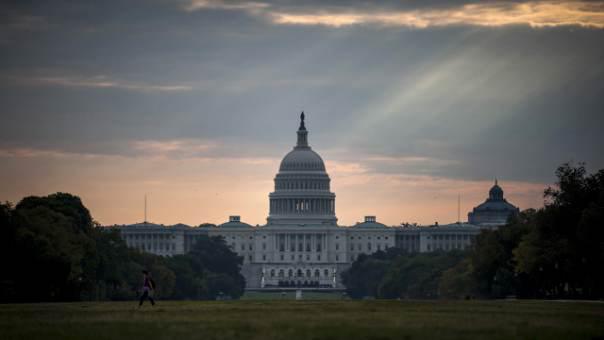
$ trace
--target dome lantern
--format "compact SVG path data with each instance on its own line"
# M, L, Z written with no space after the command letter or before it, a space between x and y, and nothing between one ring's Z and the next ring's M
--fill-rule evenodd
M498 184L497 178L496 180L495 178L495 183L493 187L489 190L489 199L495 201L502 201L504 198L504 194L502 189Z
M305 117L303 110L300 116L300 125L298 130L297 133L298 138L297 139L297 143L295 148L309 148L307 139L308 131L306 130L304 121Z

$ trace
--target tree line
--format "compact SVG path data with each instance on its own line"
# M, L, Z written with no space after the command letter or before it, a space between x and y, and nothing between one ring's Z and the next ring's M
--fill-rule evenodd
M563 164L556 171L557 181L555 186L544 190L544 206L538 210L528 209L510 218L507 224L494 230L483 230L470 249L463 251L440 252L411 254L395 248L365 256L360 256L342 276L348 294L353 297L402 298L495 298L511 296L522 298L553 298L604 299L604 185L604 169L589 175L584 165Z
M65 193L57 193L44 197L26 197L15 206L8 203L0 204L0 302L72 301L77 300L122 300L135 298L142 284L141 270L149 270L157 284L157 297L169 299L212 299L222 295L238 298L242 294L246 282L239 271L243 260L230 250L221 237L200 237L190 253L167 258L142 252L127 247L117 230L109 230L99 227L93 220L88 210L78 197Z

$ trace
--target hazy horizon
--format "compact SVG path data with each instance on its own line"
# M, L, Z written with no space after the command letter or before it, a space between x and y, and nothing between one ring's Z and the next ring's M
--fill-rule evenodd
M281 158L294 146L300 111L305 110L310 145L324 159L336 197L336 213L339 225L351 225L372 214L388 226L405 222L425 224L457 222L457 198L461 197L461 220L466 221L468 210L484 201L496 177L508 201L525 210L543 205L543 190L555 181L555 169L564 162L585 162L589 171L604 168L604 3L589 1L538 1L486 2L472 1L373 2L307 1L138 0L129 2L93 1L40 3L16 2L0 4L0 45L4 51L0 66L0 179L0 200L16 203L25 196L67 192L80 196L96 220L104 225L137 223L143 221L144 195L148 195L148 221L164 224L222 223L235 214L251 225L266 223L268 199Z

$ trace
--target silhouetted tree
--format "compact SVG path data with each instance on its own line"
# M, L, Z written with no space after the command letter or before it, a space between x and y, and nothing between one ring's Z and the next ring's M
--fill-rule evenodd
M89 212L78 197L64 193L57 193L44 197L26 197L14 208L10 203L0 204L0 301L63 301L85 299L94 300L135 298L141 285L141 271L145 269L150 271L158 284L157 295L164 298L184 298L211 299L220 293L238 297L242 294L245 283L240 273L241 259L227 247L222 239L202 237L191 253L170 259L129 249L120 236L118 230L96 226Z

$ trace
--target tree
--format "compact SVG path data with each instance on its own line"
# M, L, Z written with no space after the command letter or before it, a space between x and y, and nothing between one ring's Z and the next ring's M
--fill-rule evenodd
M518 215L510 219L509 223L494 230L484 230L479 234L477 238L471 254L471 266L477 285L477 292L480 296L487 297L503 297L510 294L523 295L523 293L516 290L517 279L519 279L515 272L516 260L513 253L521 240L529 231L535 223L536 213L534 209L529 209L522 212Z
M529 278L535 297L560 297L593 298L604 296L604 276L599 269L604 266L604 231L602 227L604 214L604 170L588 176L584 165L573 166L565 163L555 171L558 179L556 186L547 188L544 193L546 200L545 207L538 211L534 226L522 240L514 251L517 272Z
M453 267L463 259L466 253L459 251L413 254L406 253L400 249L390 249L385 252L379 252L369 255L361 255L342 276L343 282L347 288L347 294L354 298L369 296L380 298L435 298L439 296L440 281L445 270Z
M463 259L466 254L462 251L439 252L414 254L397 257L382 281L379 291L379 296L383 298L438 298L440 295L439 287L443 274L446 270L455 266Z
M194 246L188 254L180 255L167 260L168 266L176 273L174 294L174 298L203 299L215 299L220 293L235 298L240 297L243 293L245 285L245 279L240 273L242 258L232 251L226 244L222 237L213 237L203 236L198 238Z
M390 259L380 259L373 256L360 255L357 260L353 262L352 266L342 274L342 279L348 295L353 298L360 298L368 296L378 297L378 288L391 263Z
M2 257L3 271L3 285L9 286L10 294L2 297L6 300L25 301L68 300L78 299L81 289L88 284L86 270L91 268L86 261L94 256L94 241L86 234L92 231L92 220L87 210L76 196L60 193L44 197L26 197L13 210L9 204L2 207L3 223L3 234L9 254Z
M463 298L468 299L476 296L478 292L477 282L473 275L473 270L471 258L466 257L455 266L444 271L439 282L439 297L450 298L457 298L455 299Z
M213 299L219 294L225 294L236 298L242 295L245 283L240 271L242 259L229 249L222 238L201 237L190 254L166 258L128 248L120 236L118 230L99 227L93 220L89 212L78 197L64 193L58 193L43 197L26 197L15 207L8 203L0 205L0 260L3 269L0 273L0 301L51 301L123 299L134 299L142 285L141 270L149 270L157 284L157 296L167 298L182 298Z

